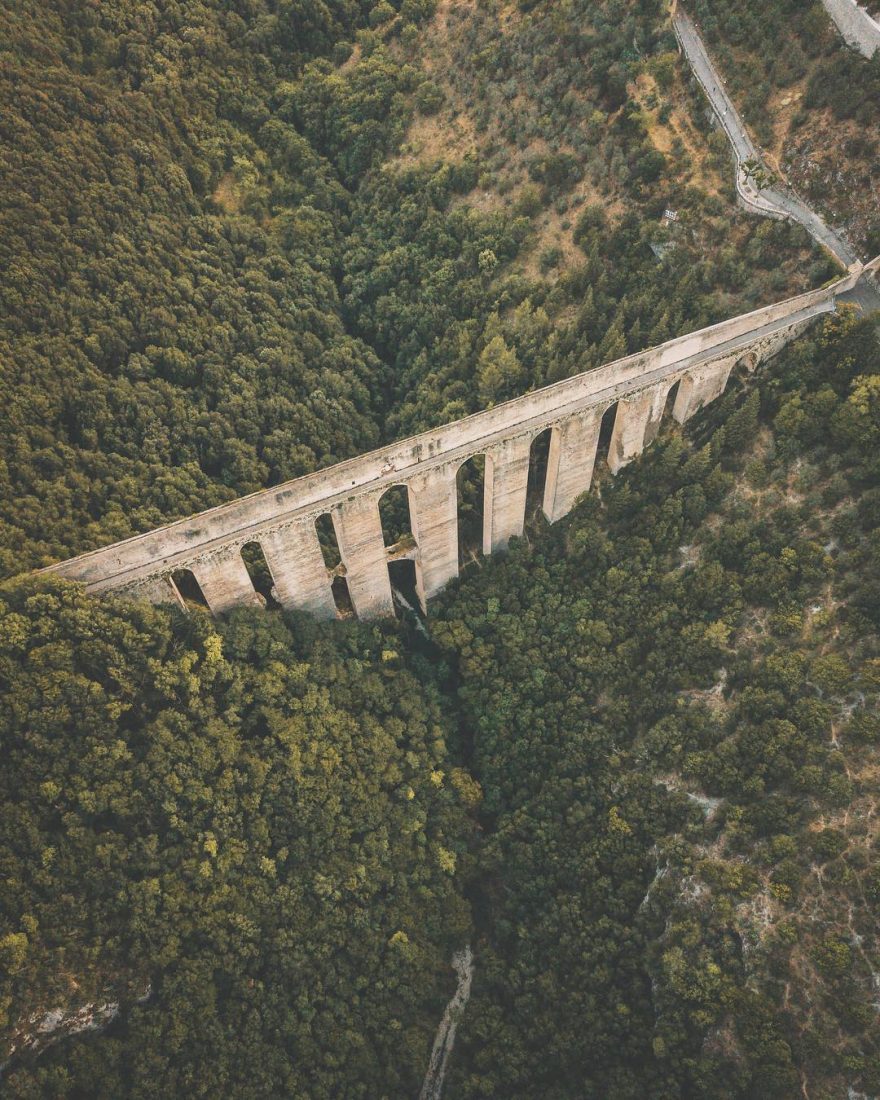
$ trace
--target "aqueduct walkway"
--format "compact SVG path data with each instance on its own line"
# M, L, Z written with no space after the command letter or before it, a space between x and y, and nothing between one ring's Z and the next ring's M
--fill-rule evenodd
M543 493L543 511L551 523L564 516L591 486L603 416L614 415L607 462L613 473L637 456L656 434L670 401L674 418L681 424L724 391L733 366L744 360L751 369L777 351L821 315L835 310L837 297L855 288L863 270L859 264L845 277L828 286L717 324L535 391L450 424L50 567L48 571L84 584L89 593L117 592L158 602L182 600L171 575L184 568L194 575L211 610L218 613L260 601L241 553L245 545L259 543L271 572L275 595L282 607L302 609L321 617L336 617L331 572L325 564L316 529L317 519L328 513L332 518L351 601L360 618L393 613L389 566L398 551L385 546L378 501L394 485L406 486L412 527L417 588L423 605L459 572L457 470L473 456L485 455L483 552L499 551L523 531L532 441L550 428L550 449Z

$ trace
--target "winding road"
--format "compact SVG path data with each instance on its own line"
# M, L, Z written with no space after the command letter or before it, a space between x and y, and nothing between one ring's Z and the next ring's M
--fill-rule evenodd
M795 195L775 187L759 188L749 176L745 167L749 162L763 164L763 158L751 138L707 52L696 25L680 7L676 6L672 16L674 30L694 74L704 91L731 144L736 160L736 183L738 194L747 208L765 216L793 220L801 224L820 245L832 253L844 267L849 268L859 260L851 246Z

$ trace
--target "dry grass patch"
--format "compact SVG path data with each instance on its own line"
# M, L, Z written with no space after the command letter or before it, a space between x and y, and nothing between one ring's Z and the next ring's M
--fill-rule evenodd
M440 161L459 162L469 154L476 154L478 147L477 139L472 119L465 113L445 113L432 116L418 116L411 122L400 154L386 162L387 168L408 168Z
M227 171L220 179L211 197L213 202L228 214L237 214L241 208L242 198L233 172Z
M647 131L653 146L673 163L678 159L683 163L677 177L681 185L692 185L714 195L726 195L725 181L712 165L705 137L696 127L691 117L688 95L680 74L676 72L672 86L666 93L660 90L654 77L649 73L643 72L628 87L629 95L640 107Z

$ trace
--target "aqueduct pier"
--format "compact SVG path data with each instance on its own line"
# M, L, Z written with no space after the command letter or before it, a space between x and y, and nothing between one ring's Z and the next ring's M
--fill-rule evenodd
M591 486L603 416L614 409L607 463L613 473L637 456L656 435L667 404L680 424L723 392L732 369L743 360L750 369L774 354L822 314L835 311L838 296L854 288L864 270L858 265L833 284L734 318L542 388L473 415L313 473L52 566L47 571L84 584L89 594L113 592L157 602L183 601L171 575L180 570L190 570L214 614L260 601L241 553L244 546L258 542L271 573L275 597L284 608L305 610L325 619L338 615L332 591L333 572L325 565L315 523L328 512L332 519L350 598L357 616L366 618L394 613L388 561L401 556L400 547L386 547L379 510L380 498L393 486L406 486L414 544L404 554L415 562L417 588L422 605L459 573L457 471L468 459L485 455L483 552L498 552L523 531L532 441L550 428L550 443L542 508L550 523L562 518Z

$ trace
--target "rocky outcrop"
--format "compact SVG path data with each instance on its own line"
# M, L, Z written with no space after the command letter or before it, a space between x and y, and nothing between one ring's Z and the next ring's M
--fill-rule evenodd
M13 1031L10 1044L6 1051L5 1059L0 1065L0 1076L10 1063L24 1055L35 1056L61 1040L89 1031L102 1031L120 1014L120 1001L112 998L112 994L106 999L83 1004L78 1007L64 1007L58 1006L43 1012L34 1012L20 1021ZM132 993L128 992L128 1003L143 1004L151 998L152 990L148 983L131 1001Z

